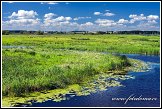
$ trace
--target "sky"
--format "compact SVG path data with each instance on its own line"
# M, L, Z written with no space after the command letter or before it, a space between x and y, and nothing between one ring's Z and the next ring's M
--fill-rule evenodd
M2 2L2 30L30 30L53 31L113 31L134 30L151 30L160 31L160 2Z

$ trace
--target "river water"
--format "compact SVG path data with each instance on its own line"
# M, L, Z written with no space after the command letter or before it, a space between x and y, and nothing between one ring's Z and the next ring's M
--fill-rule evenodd
M93 93L87 96L77 96L73 97L68 100L66 100L59 102L55 102L51 100L46 101L42 103L32 103L31 107L159 107L160 105L160 57L158 56L148 56L131 54L129 55L127 55L127 57L135 59L139 59L146 62L151 62L150 67L151 68L149 71L143 72L128 72L128 75L131 75L135 77L135 79L130 79L122 81L120 82L125 86L123 87L113 87L109 88L105 91L99 91L95 93ZM140 99L135 99L135 98L139 98ZM133 98L134 96L134 100ZM126 101L127 99L127 103Z

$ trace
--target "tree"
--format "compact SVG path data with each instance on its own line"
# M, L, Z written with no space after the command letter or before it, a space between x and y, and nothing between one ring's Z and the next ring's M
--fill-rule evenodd
M38 31L34 34L38 35L42 35L45 34L41 31Z
M2 33L2 35L9 35L11 33L7 30L3 30Z

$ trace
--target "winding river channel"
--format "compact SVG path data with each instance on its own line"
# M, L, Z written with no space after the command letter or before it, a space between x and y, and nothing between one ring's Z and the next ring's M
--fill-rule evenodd
M124 54L128 57L134 59L138 59L150 64L149 65L149 70L148 70L144 72L128 72L127 75L133 76L136 78L134 79L129 79L121 81L122 87L121 86L111 87L106 90L96 92L86 96L75 96L67 100L62 100L61 102L57 102L50 100L40 103L33 102L32 105L28 105L31 107L156 107L160 106L160 57L158 56L149 56L133 54Z

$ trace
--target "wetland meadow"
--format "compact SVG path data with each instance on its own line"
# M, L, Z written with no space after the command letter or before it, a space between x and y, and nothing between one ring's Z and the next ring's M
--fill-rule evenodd
M129 58L126 56L120 54L136 54L159 55L160 51L159 47L160 43L160 36L125 35L82 35L78 34L72 35L9 35L3 35L2 40L3 40L2 45L2 77L3 81L2 86L3 101L4 105L10 106L16 104L16 102L25 103L30 100L34 99L40 101L45 100L52 95L48 94L46 98L39 97L41 92L45 93L51 90L57 97L59 94L63 95L72 91L76 92L81 93L81 87L88 83L88 81L92 81L95 78L100 78L100 76L106 78L116 78L120 75L124 75L128 71L133 70L137 72L141 71L144 67L148 66L142 61ZM120 83L117 81L106 81L102 83L102 78L99 84L99 89L104 89L108 86L120 86ZM96 89L91 87L94 91ZM90 87L88 84L87 87ZM56 91L61 90L63 91Z
M160 26L161 18L160 12L161 6L161 1L142 1L144 2L126 1L117 2L109 1L84 1L68 1L64 2L60 1L1 1L2 10L1 11L1 64L2 69L1 72L1 107L6 107L10 108L21 107L29 108L32 107L50 107L54 108L59 107L112 107L160 107L161 96L161 77L160 67L161 61L161 24Z

